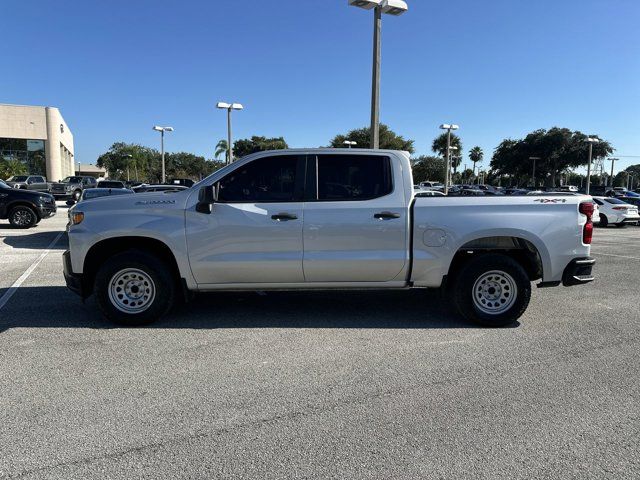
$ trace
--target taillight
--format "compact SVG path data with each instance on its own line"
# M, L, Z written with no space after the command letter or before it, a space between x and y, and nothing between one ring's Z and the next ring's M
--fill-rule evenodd
M593 233L593 229L592 216L594 211L594 207L593 203L589 202L584 202L579 204L579 212L587 217L587 221L583 229L583 244L591 244L592 240Z
M627 210L627 207L623 206L620 206L616 207L612 207L613 210Z

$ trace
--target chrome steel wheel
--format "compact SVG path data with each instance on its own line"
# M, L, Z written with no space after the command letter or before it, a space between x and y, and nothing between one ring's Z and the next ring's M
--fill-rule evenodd
M512 306L516 299L517 295L517 287L513 278L504 271L495 270L484 273L474 283L472 294L475 307L482 312L493 315L497 315L506 311Z
M150 276L145 272L139 269L130 268L121 270L113 275L109 283L109 298L112 304L119 310L125 313L132 314L140 313L148 309L152 304L155 298L156 292L155 284Z

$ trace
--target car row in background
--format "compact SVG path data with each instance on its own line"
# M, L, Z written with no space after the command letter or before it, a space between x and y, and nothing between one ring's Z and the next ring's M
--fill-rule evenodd
M605 227L611 224L617 227L623 227L630 223L638 224L640 221L640 216L638 212L638 204L634 205L626 202L621 199L612 197L598 197L594 196L593 199L599 210L599 226Z
M56 214L57 209L54 197L49 193L13 187L0 179L0 219L8 219L11 225L15 228L23 229L33 227L43 219L48 218Z

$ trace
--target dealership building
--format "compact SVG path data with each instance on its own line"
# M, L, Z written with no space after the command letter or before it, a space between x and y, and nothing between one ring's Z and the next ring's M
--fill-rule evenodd
M55 107L31 106L0 104L0 158L15 160L24 163L29 174L44 175L50 181L58 181L69 175L74 175L75 171L74 149L73 136L59 110Z

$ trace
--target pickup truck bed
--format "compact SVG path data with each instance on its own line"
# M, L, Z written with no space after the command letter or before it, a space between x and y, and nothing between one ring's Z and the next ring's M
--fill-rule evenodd
M406 152L375 150L310 149L266 152L250 155L218 171L188 190L88 200L70 210L69 238L70 250L64 254L65 277L70 288L85 297L94 293L105 316L128 325L147 323L167 312L177 295L219 290L446 288L462 316L489 325L507 325L519 317L528 305L532 281L540 280L539 286L574 285L592 281L590 252L592 199L588 196L464 197L435 197L415 198L409 158Z

